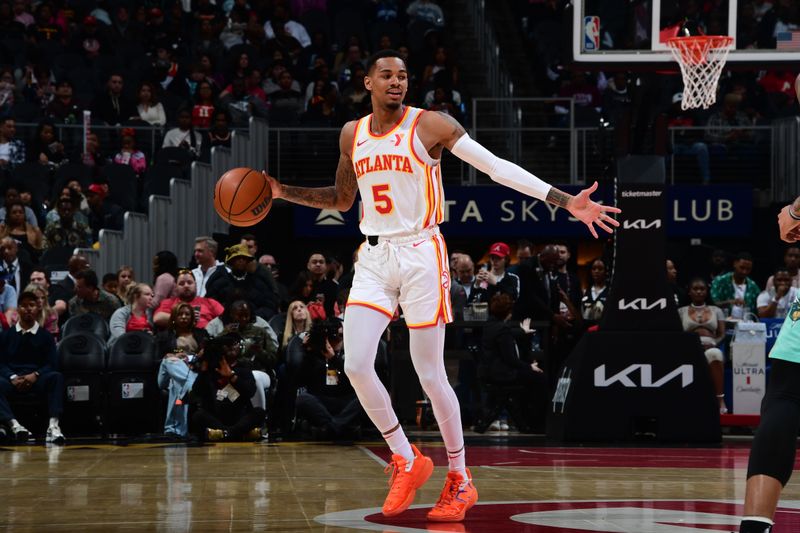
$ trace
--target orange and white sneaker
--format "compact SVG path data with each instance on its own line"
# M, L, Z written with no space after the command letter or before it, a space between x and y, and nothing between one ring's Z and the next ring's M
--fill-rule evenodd
M478 501L478 492L473 484L470 471L467 468L468 479L464 479L461 475L456 472L448 472L444 487L439 499L432 510L427 515L427 520L437 522L459 522L464 520L466 512Z
M416 447L411 445L415 457L411 468L407 470L408 462L402 455L392 454L392 462L387 465L385 472L393 471L389 481L390 489L382 509L382 515L389 517L395 516L406 510L412 503L416 492L428 479L433 471L433 462L429 457L422 455Z

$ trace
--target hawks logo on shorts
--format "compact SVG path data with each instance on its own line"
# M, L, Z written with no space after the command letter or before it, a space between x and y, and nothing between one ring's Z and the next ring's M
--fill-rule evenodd
M441 223L444 218L444 199L439 161L431 158L416 133L416 127L424 110L407 106L402 117L392 129L381 135L371 133L372 114L359 120L355 130L352 152L353 167L358 179L359 192L363 203L363 215L360 225L361 232L366 235L380 235L386 237L413 234Z

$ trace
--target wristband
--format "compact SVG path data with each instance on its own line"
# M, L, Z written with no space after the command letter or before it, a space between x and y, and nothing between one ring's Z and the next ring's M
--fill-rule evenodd
M9 381L13 381L14 380L18 377L20 377L16 374L12 374L9 378Z
M795 216L794 210L792 206L791 205L789 210L790 211L788 211L791 218L797 221L800 221L800 216L796 215Z

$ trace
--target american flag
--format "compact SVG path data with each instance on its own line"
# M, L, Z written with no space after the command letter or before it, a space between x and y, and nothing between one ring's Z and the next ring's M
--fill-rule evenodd
M800 51L800 31L787 31L785 32L778 32L776 36L777 42L777 50L789 50Z

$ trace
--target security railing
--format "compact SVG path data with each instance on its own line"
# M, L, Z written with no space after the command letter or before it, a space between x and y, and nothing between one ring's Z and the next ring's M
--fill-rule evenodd
M759 189L769 189L774 182L776 169L774 152L778 149L779 144L775 142L775 126L761 126L710 128L706 126L669 127L669 162L670 182L695 182L708 183L747 182Z

